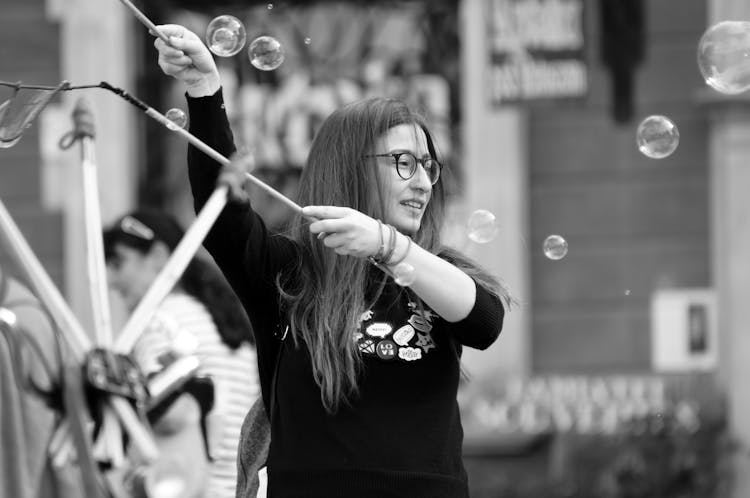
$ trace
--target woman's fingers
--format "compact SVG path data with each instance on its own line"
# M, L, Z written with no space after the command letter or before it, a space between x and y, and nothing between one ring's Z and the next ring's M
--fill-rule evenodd
M333 219L324 219L311 223L309 228L311 233L315 234L326 233L334 233L343 231L348 228L348 223L341 218L337 218Z
M184 82L187 86L188 93L193 96L203 96L213 94L220 86L220 79L213 56L198 35L180 25L167 24L155 27L168 39L167 43L160 36L155 39L154 44L159 54L158 63L164 72Z
M161 38L156 38L154 42L154 46L159 52L160 56L165 58L176 57L184 56L185 54L182 49L176 48L174 45L165 43Z
M185 30L185 36L181 37L170 37L170 45L175 49L180 50L188 54L195 55L202 55L207 49L200 38L192 32Z
M335 249L342 247L345 243L344 238L339 234L329 234L323 233L324 237L322 238L323 244L327 247Z
M182 38L187 30L183 26L176 24L164 24L156 26L156 27L162 35L163 35L167 38L175 37ZM149 30L149 33L153 36L159 36L153 30Z
M346 207L332 206L304 206L302 212L304 215L319 219L342 218L352 213L352 209Z
M354 209L332 206L308 206L303 209L303 213L318 220L310 224L309 229L312 234L317 234L318 239L322 240L325 246L334 249L337 254L350 255L360 257L367 257L377 252L378 243L378 222Z
M190 67L192 62L190 58L184 55L182 58L173 59L169 60L160 58L158 62L159 65L166 74L173 75L182 71Z

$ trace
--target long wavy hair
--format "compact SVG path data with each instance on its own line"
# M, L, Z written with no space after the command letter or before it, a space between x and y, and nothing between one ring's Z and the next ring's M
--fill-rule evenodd
M276 279L295 345L301 339L308 349L312 362L314 378L321 391L322 404L330 412L335 412L341 404L348 404L358 392L358 379L363 360L351 333L358 328L361 314L373 304L383 287L386 276L372 270L370 263L363 259L339 255L321 244L308 230L309 222L298 214L290 223L289 236L301 246L300 258L295 268ZM408 124L424 131L430 156L438 158L433 138L423 118L410 110L406 104L396 99L377 97L352 103L337 110L323 122L314 140L301 178L298 199L301 205L333 205L350 207L378 219L384 219L386 197L380 188L379 171L372 159L364 157L373 153L378 140L390 129L401 124ZM444 220L445 194L442 181L438 181L434 186L419 229L412 239L423 248L448 260L469 274L481 285L510 302L508 293L494 277L457 252L442 245L439 233Z
M244 342L254 345L255 341L250 322L237 296L216 266L200 256L195 256L189 263L175 286L195 298L205 306L218 329L219 334L223 342L232 349L236 349ZM157 241L165 243L170 251L174 251L184 234L184 230L173 216L159 210L143 209L126 215L104 232L104 240L105 256L108 260L113 257L115 244L124 244L144 254L148 253ZM153 234L148 238L144 238L135 231L123 229L123 221L134 219L143 224Z

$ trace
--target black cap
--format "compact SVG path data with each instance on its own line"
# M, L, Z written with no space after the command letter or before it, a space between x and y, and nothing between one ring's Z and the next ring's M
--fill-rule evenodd
M124 244L146 252L156 240L166 244L172 252L175 249L184 235L184 230L176 219L171 215L162 211L148 210L139 210L124 215L103 232L103 239L106 259L109 259L113 254L115 244Z

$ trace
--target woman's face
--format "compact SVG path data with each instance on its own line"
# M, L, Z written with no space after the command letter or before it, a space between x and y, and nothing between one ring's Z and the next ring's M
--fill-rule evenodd
M146 292L160 270L150 253L143 253L125 244L118 243L113 246L113 256L108 259L107 264L108 281L111 288L120 294L125 304L130 310L134 309Z
M415 174L409 179L404 179L397 173L395 157L379 157L375 159L380 168L379 174L381 190L384 194L385 204L384 222L392 225L401 232L408 235L414 235L419 230L424 213L432 195L432 185L428 174L420 163L417 166ZM404 153L408 152L419 159L430 157L425 132L418 126L407 124L401 124L390 129L378 140L374 154L378 155Z

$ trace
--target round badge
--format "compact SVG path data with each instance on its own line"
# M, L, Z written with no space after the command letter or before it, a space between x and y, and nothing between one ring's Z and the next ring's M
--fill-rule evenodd
M377 343L376 352L379 358L383 359L388 361L396 359L397 347L395 343L391 340L383 340Z

